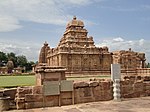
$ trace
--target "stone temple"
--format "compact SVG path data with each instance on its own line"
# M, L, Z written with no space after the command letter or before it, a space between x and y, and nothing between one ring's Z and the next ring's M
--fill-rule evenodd
M109 52L109 51L108 47L96 47L93 40L93 37L88 37L88 31L84 28L84 24L83 21L79 20L75 17L66 25L66 30L63 35L57 47L55 48L51 48L49 47L47 42L44 43L44 45L41 49L39 59L39 64L43 63L48 65L49 66L62 66L67 68L67 73L71 75L76 74L90 74L95 75L101 73L105 73L110 72L111 64L118 63L120 63L122 69L131 69L144 68L145 62L145 54L143 53L134 52L130 49L127 51L121 51Z

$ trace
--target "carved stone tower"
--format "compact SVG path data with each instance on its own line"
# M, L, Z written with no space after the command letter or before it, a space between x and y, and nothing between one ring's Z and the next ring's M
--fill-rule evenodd
M47 56L48 50L51 48L49 47L47 42L45 42L43 47L41 49L39 57L39 64L43 63L47 63Z

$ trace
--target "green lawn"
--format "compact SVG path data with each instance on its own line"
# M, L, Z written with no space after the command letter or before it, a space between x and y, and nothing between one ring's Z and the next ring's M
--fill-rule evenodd
M32 76L0 76L0 88L3 87L10 87L21 86L25 86L34 85L35 83L35 76L34 75Z
M27 75L25 76L0 76L0 88L6 87L10 87L25 86L30 86L35 85L35 75L29 75L29 76ZM111 77L109 76L84 76L80 77L78 76L74 77L70 76L66 78L68 79L66 80L78 80L83 81L91 79L105 79L103 78L107 79Z

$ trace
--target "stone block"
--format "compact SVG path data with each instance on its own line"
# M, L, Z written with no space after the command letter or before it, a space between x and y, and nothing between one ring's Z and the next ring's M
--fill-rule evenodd
M43 100L43 95L41 94L26 94L25 97L25 101L28 102L42 102Z
M90 87L86 87L83 89L83 93L84 97L89 97L93 95L92 92L92 88Z
M16 93L17 89L15 88L10 89L4 90L4 96L9 96L11 100L14 100L15 98Z
M145 90L150 90L150 82L144 82Z
M45 101L48 102L53 101L54 103L58 103L59 99L59 96L57 95L54 95L50 96L45 96Z
M0 91L0 97L3 97L3 91Z
M101 85L104 90L107 90L111 88L112 87L111 82L105 81L103 81L98 84Z
M71 105L72 103L72 98L61 98L61 105Z
M16 109L16 104L15 100L9 100L9 105L10 109Z
M51 100L45 100L46 104L45 102L45 106L48 106L46 107L50 106L50 107L54 106L58 106L59 105L59 101L58 96L56 97L52 97L55 99Z
M142 79L145 81L150 81L150 76L146 76Z
M23 102L17 102L16 106L17 110L20 109L25 109L25 103Z
M89 83L89 87L95 87L99 85L100 84L96 81L90 81Z
M17 93L20 94L24 95L25 97L25 94L31 94L32 92L32 87L18 87L17 89Z
M150 90L146 90L145 92L145 96L150 96Z
M120 85L122 86L131 84L130 83L130 81L128 80L123 80L125 81L120 81Z
M144 93L139 91L137 92L130 93L126 94L123 94L123 98L132 98L141 97L145 96L145 91Z
M125 98L134 98L134 93L130 93L126 94L122 94L122 97Z
M24 97L22 98L15 98L15 101L18 102L25 102L25 98Z
M61 92L61 98L65 98L63 99L68 98L72 98L72 92Z
M33 86L32 90L33 88L32 93L33 94L42 94L43 92L43 86Z
M80 82L75 82L74 84L74 88L80 88L89 87L89 86L88 82L82 82L84 81Z
M0 112L2 112L8 110L9 110L9 97L0 97Z
M101 94L102 89L101 88L100 86L97 86L93 88L93 95L96 96L100 96Z
M44 105L44 103L42 102L26 102L25 105L25 109L38 108L45 106Z
M25 105L25 109L38 108L45 107L49 107L58 106L58 103L52 102L54 101L50 101L48 102L26 102Z
M126 86L121 87L121 95L131 93L133 93L133 87L131 86L126 85Z
M144 92L144 83L141 81L139 81L135 83L133 89L135 93L138 92Z

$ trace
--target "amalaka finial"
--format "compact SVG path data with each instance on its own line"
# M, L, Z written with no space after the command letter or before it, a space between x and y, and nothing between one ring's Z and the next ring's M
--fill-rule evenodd
M46 47L48 44L46 40L44 44Z
M74 15L73 20L76 20L76 16L75 17Z

